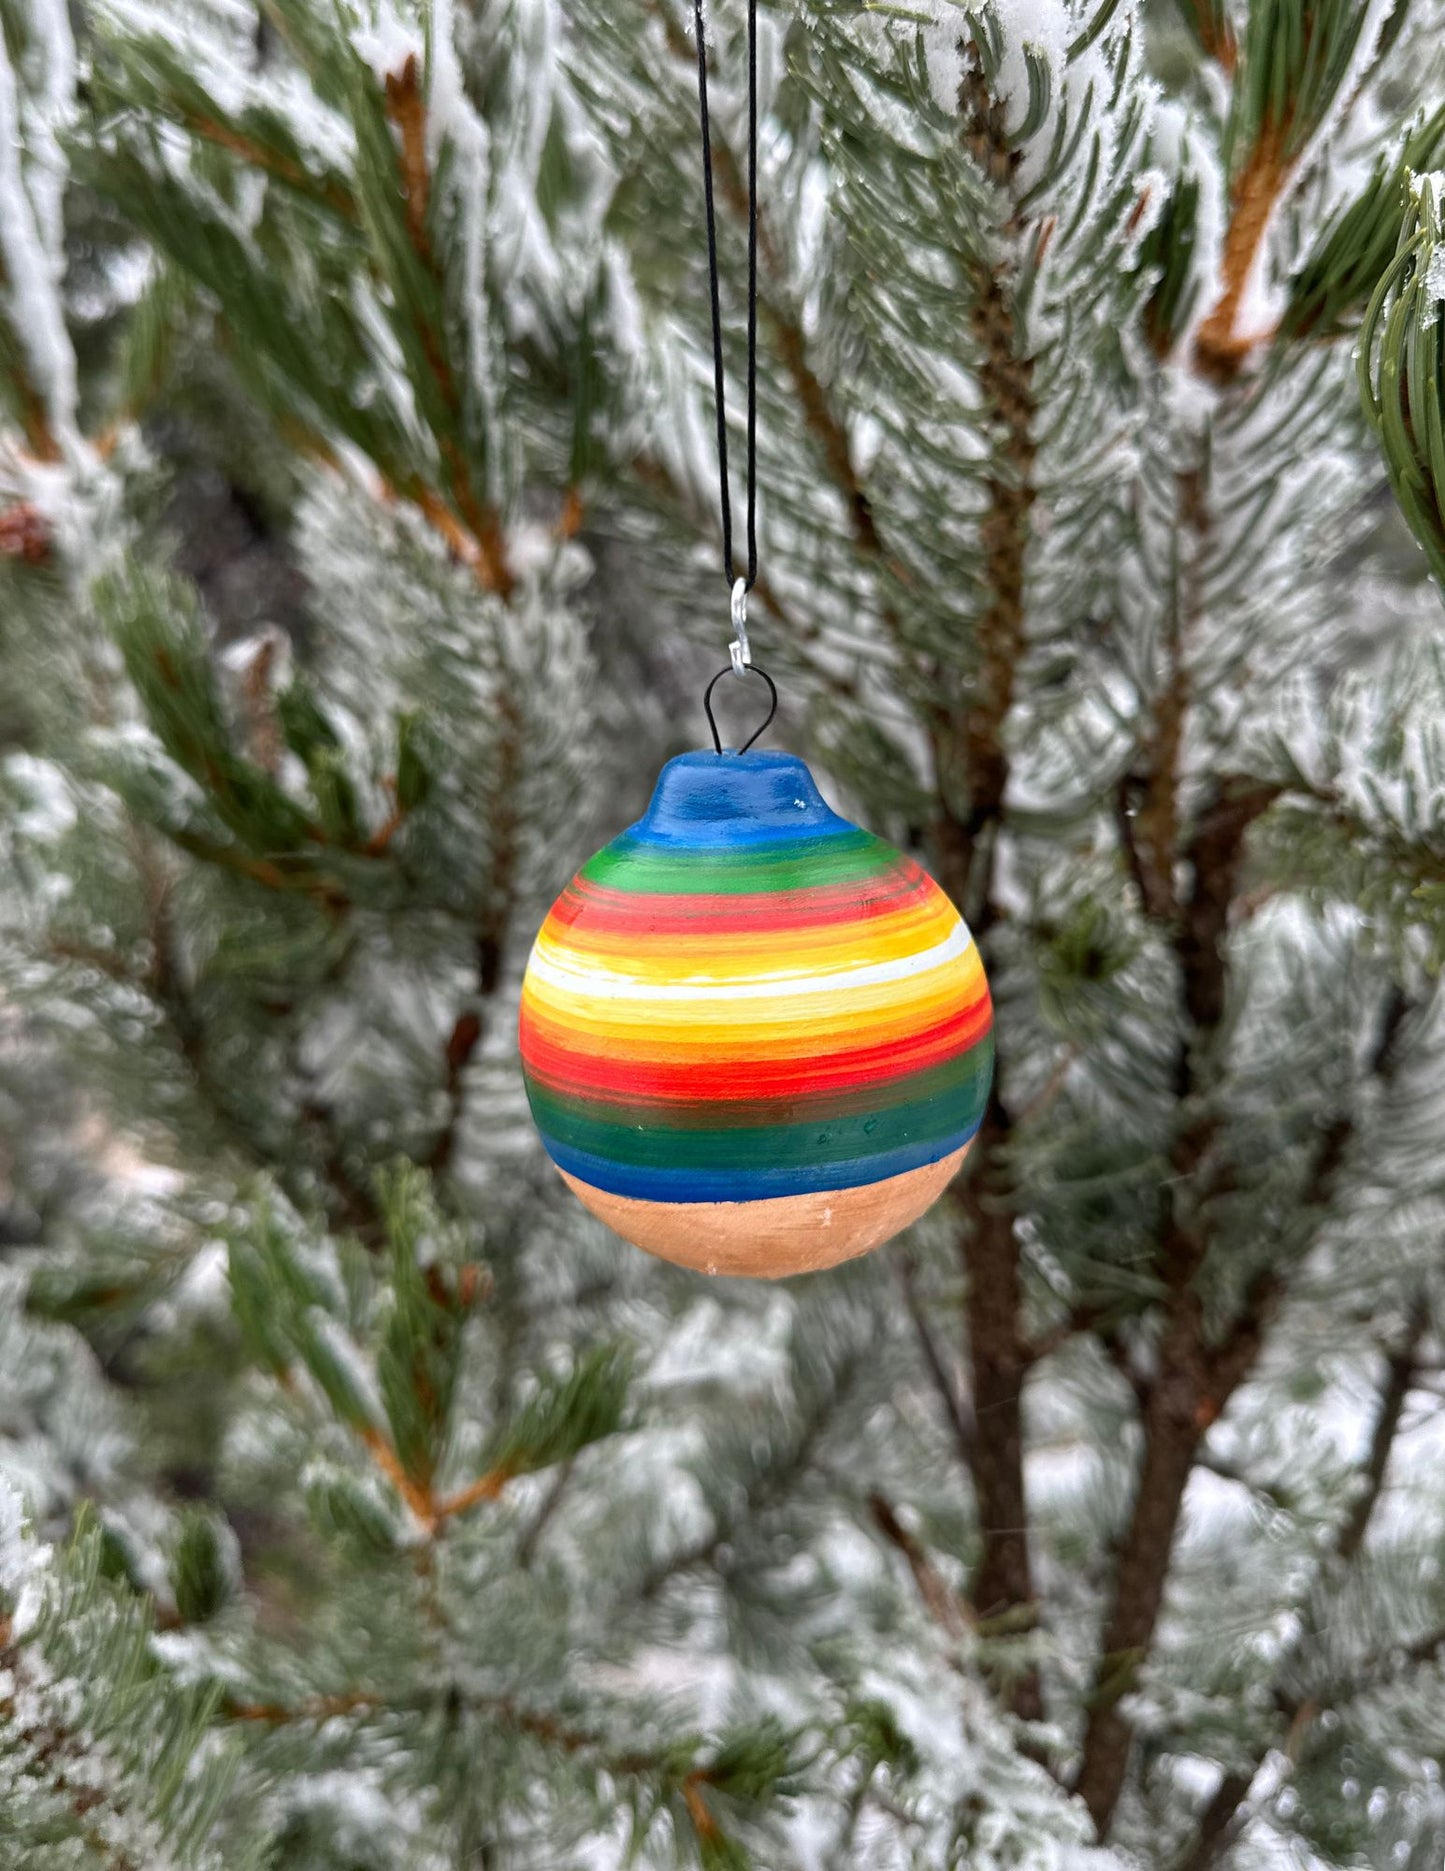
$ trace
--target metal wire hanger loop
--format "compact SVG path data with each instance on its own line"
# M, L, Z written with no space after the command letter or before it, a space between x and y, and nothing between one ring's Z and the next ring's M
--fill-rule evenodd
M757 257L758 241L757 146L757 0L748 0L748 252L746 422L746 570L740 574L734 563L732 513L728 456L721 308L712 161L704 0L694 0L694 9L713 350L716 431L724 573L730 588L730 612L734 635L729 647L731 672L742 677L753 667L747 624L747 595L756 582ZM774 702L766 722L738 752L745 752L772 721L778 695L770 677L758 669L768 683ZM722 751L708 699L713 691L710 682L704 702L717 751Z

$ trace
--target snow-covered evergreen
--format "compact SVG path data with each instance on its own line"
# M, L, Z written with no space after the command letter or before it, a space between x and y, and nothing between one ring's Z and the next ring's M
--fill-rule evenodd
M621 1247L566 1197L528 1128L515 1059L515 996L532 931L569 871L640 808L660 758L698 740L696 695L725 650L691 8L668 0L94 0L0 0L0 1727L0 1856L19 1867L792 1867L1431 1867L1445 1848L1441 1447L1445 887L1443 10L1436 0L946 0L761 9L759 537L752 643L784 688L784 736L855 816L920 855L969 916L998 1004L999 1092L960 1183L908 1238L857 1267L775 1288L694 1280ZM729 371L743 365L745 7L713 0L709 50ZM283 559L295 610L243 618L194 534L199 483L219 482Z

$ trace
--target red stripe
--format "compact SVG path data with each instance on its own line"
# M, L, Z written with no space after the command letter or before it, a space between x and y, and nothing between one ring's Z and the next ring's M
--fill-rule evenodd
M704 923L710 933L789 931L816 925L835 925L842 915L863 920L880 918L926 902L939 893L937 884L911 860L904 860L898 871L884 874L860 896L857 882L785 892L669 894L631 893L574 879L553 906L547 922L561 928L583 923L586 931L635 935L694 935Z
M674 1060L642 1060L622 1055L583 1052L565 1042L565 1032L523 1004L519 1035L523 1062L528 1073L550 1090L620 1095L630 1102L651 1099L697 1103L734 1097L775 1097L880 1083L941 1063L980 1042L992 1025L992 1005L986 992L966 1010L905 1038L838 1050L804 1059L709 1060L692 1055Z

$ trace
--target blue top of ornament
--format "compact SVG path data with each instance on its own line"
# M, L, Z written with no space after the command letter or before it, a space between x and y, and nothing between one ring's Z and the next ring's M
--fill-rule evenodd
M644 843L671 846L774 844L797 836L812 839L852 832L855 828L827 807L806 764L796 756L772 751L724 752L697 751L674 757L661 769L647 813L630 829L630 836Z

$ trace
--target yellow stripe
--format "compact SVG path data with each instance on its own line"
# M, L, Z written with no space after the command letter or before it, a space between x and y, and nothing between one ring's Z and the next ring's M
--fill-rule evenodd
M720 1009L718 1001L621 1002L559 992L530 976L523 997L531 1012L559 1033L605 1051L617 1045L640 1057L668 1057L674 1048L715 1057L804 1056L830 1039L845 1038L862 1045L925 1028L950 1015L961 1017L984 996L983 970L974 947L963 958L924 976L831 992L800 983L798 992L771 1002L748 1001Z

